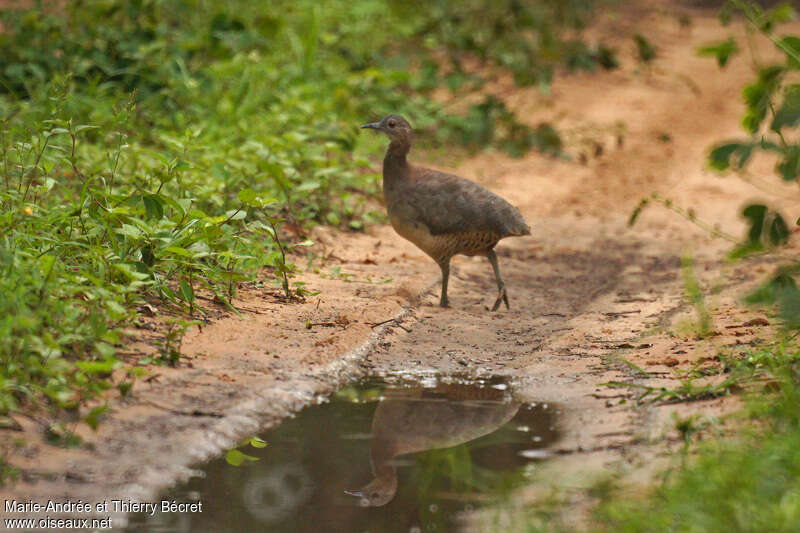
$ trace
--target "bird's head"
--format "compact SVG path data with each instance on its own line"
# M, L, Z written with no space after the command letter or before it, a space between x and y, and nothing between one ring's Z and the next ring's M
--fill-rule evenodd
M359 498L359 504L364 507L377 507L385 505L391 501L394 497L397 489L397 478L395 474L394 476L377 477L359 490L348 490L344 493Z
M411 126L408 121L401 116L395 114L391 114L386 116L378 122L365 124L360 127L363 129L372 129L383 132L393 141L401 141L410 143L413 131Z

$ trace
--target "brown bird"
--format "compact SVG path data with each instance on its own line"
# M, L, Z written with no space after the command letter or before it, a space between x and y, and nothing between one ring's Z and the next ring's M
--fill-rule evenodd
M428 450L447 448L471 441L494 432L513 418L521 406L513 397L495 389L477 390L471 385L450 384L438 386L435 390L388 390L383 393L385 397L378 405L373 416L370 446L370 460L374 479L361 489L344 491L350 495L358 497L362 506L383 506L390 502L396 494L398 482L397 470L394 461L396 457Z
M383 181L384 197L390 221L396 232L413 243L436 261L442 271L442 287L440 305L445 308L449 305L447 293L450 259L456 255L485 255L491 263L498 287L498 295L491 311L497 310L502 302L509 308L507 292L501 277L494 248L500 239L511 236L530 235L530 229L518 209L499 196L472 181L450 174L409 164L406 159L412 144L413 131L411 125L401 116L392 113L376 123L365 124L360 127L383 131L391 140L383 162Z

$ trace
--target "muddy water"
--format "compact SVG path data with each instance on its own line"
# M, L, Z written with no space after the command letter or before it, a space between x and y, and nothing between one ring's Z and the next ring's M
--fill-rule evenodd
M298 416L259 436L268 444L260 449L247 445L238 449L255 459L233 467L223 457L200 467L204 475L170 490L164 497L181 501L202 500L203 513L178 515L178 521L169 521L168 515L132 516L129 531L182 531L383 532L450 531L457 528L460 515L495 501L524 480L537 461L547 457L547 447L559 439L557 406L522 402L515 400L513 387L499 378L472 380L430 378L420 381L367 380L342 389L327 402L303 410Z

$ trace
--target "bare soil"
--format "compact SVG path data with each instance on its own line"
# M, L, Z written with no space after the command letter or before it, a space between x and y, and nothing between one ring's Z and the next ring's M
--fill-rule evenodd
M511 310L487 311L495 296L490 266L484 258L455 259L449 293L452 308L438 308L438 269L431 260L384 225L353 234L320 227L314 233L316 262L298 278L321 293L302 302L284 302L268 291L244 290L236 304L243 316L222 312L215 322L189 332L182 343L186 363L177 368L152 367L150 377L137 382L129 399L110 401L111 410L96 432L77 424L86 445L71 450L46 445L40 435L47 421L36 416L15 416L23 431L3 431L6 441L21 438L24 443L8 457L23 471L19 482L2 490L2 498L97 500L111 497L150 500L162 489L192 473L191 465L210 457L365 373L504 375L514 378L522 399L559 403L563 408L563 438L550 465L564 482L585 486L593 473L621 465L652 471L653 443L677 443L672 413L720 415L738 407L737 396L687 403L638 404L633 390L604 386L611 381L656 387L677 387L682 370L719 364L718 351L736 352L773 337L773 319L761 311L741 307L739 297L775 267L765 259L730 264L723 260L729 246L663 207L649 207L632 229L626 222L640 199L656 191L737 236L745 229L737 214L748 200L763 198L782 207L790 220L798 218L797 190L779 185L769 160L756 161L749 181L716 175L706 169L705 160L710 144L740 135L741 87L754 77L748 59L741 55L721 71L713 60L696 56L699 45L744 33L741 23L722 28L713 13L664 2L624 3L597 21L589 35L618 49L622 66L616 71L559 75L547 96L534 89L502 89L506 80L498 80L498 92L530 125L550 120L566 133L568 160L533 153L517 160L496 152L463 159L452 171L482 183L518 205L533 228L533 236L502 241L497 250L511 301ZM715 335L697 339L694 310L685 298L679 258L684 255L694 257L696 274L707 293ZM631 35L643 27L659 53L651 65L638 64ZM542 487L522 490L521 503L537 496ZM772 54L769 43L756 43L762 60ZM690 26L679 24L681 14L690 15ZM131 349L152 350L145 341ZM426 155L411 152L418 162Z

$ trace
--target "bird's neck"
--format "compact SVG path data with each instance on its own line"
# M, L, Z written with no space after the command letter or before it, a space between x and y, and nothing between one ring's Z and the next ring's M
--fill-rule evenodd
M382 437L373 424L373 435L370 444L370 459L373 467L373 471L376 475L380 469L385 468L394 456L397 455L394 439L389 439Z
M391 182L403 179L407 176L408 167L407 156L410 149L410 143L403 141L395 141L391 142L386 153L383 164L383 174L385 182Z
M396 490L398 481L396 467L388 462L393 458L394 454L390 453L380 453L388 451L384 449L377 453L373 445L371 452L371 465L374 478L370 485L374 487L379 487L382 492L393 494Z
M397 478L397 472L395 467L387 463L383 463L377 464L373 462L372 465L373 474L376 478L388 481L392 480Z

